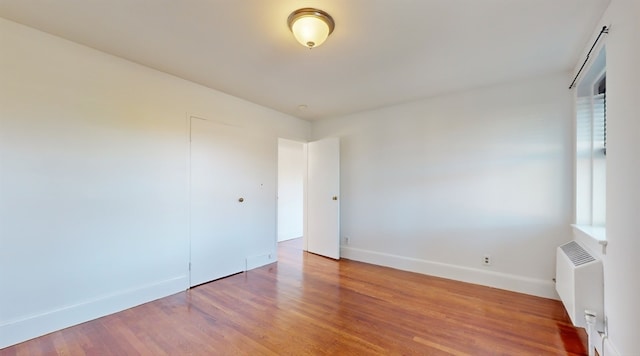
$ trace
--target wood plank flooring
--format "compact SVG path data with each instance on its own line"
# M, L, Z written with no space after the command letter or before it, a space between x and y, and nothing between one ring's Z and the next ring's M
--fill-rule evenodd
M44 336L0 351L1 356L20 355L400 355L586 355L586 333L572 326L560 302L516 293L381 267L347 260L335 261L303 252L298 239L280 243L278 263L209 283L178 294Z

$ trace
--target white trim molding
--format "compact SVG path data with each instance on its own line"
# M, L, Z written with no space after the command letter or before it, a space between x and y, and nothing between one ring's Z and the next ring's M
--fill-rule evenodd
M489 271L419 259L342 246L341 251L341 257L352 260L374 264L382 266L444 278L496 288L552 299L559 299L552 281L543 280L503 273Z
M62 307L44 312L5 322L0 325L0 349L65 328L102 317L186 290L188 286L188 277L185 275L131 289L118 292L75 304Z

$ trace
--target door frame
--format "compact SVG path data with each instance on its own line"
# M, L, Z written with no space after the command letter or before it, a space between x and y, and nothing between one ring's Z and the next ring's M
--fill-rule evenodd
M279 137L279 139L283 139L300 143L302 144L303 154L303 220L303 251L309 251L309 144L316 141L305 141L307 142L287 138ZM338 260L340 257L340 233L338 230ZM340 193L339 191L335 193L338 197L338 204L341 204ZM339 215L338 216L338 226L340 226ZM338 141L339 146L339 138L335 137Z

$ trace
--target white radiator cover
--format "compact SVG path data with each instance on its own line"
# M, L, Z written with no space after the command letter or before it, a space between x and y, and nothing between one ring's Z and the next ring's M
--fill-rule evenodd
M596 313L596 329L604 332L604 290L603 267L602 261L576 241L572 241L557 247L556 270L556 289L574 325L580 327L586 327L585 309Z

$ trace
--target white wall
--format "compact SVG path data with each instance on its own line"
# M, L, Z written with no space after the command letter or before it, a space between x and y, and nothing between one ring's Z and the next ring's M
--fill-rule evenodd
M0 348L45 333L183 290L187 287L189 254L188 215L188 136L187 113L246 126L275 136L305 141L311 128L308 123L174 77L5 20L0 20L0 228ZM275 213L275 201L264 207ZM275 178L276 166L274 154L273 173Z
M206 88L40 32L0 19L0 266L0 347L58 328L132 306L186 288L188 255L187 212L187 138L186 112L234 121L290 139L306 141L309 124ZM342 157L342 235L351 237L351 245L342 247L344 256L541 295L552 295L554 246L569 239L571 201L570 164L571 111L567 75L557 75L460 93L314 123L314 138L341 135ZM640 79L639 4L636 0L614 0L601 24L613 25L607 40L608 140L607 163L607 234L609 242L605 264L605 301L611 345L621 355L631 355L638 347L637 337L640 326L640 280L636 276L640 263L635 257L640 248L638 233L640 190L640 113L638 108ZM480 258L485 252L492 255L493 267L480 267Z
M607 71L607 116L606 231L608 244L604 258L605 290L605 311L608 321L608 339L605 343L605 356L616 355L636 355L640 347L640 279L638 275L640 268L640 261L637 257L640 250L640 170L640 64L640 23L638 19L640 12L640 3L636 0L613 0L598 27L594 29L593 39L604 25L611 26L606 39ZM585 47L585 53L591 45L590 41Z
M279 138L278 143L278 241L283 241L303 236L303 188L305 164L304 143Z
M555 247L571 238L569 227L572 208L571 170L572 102L568 86L569 74L561 73L544 77L443 96L314 123L312 129L313 140L335 135L341 138L341 236L350 238L350 244L341 246L343 257L554 298ZM492 257L492 266L484 267L480 263L485 253Z

